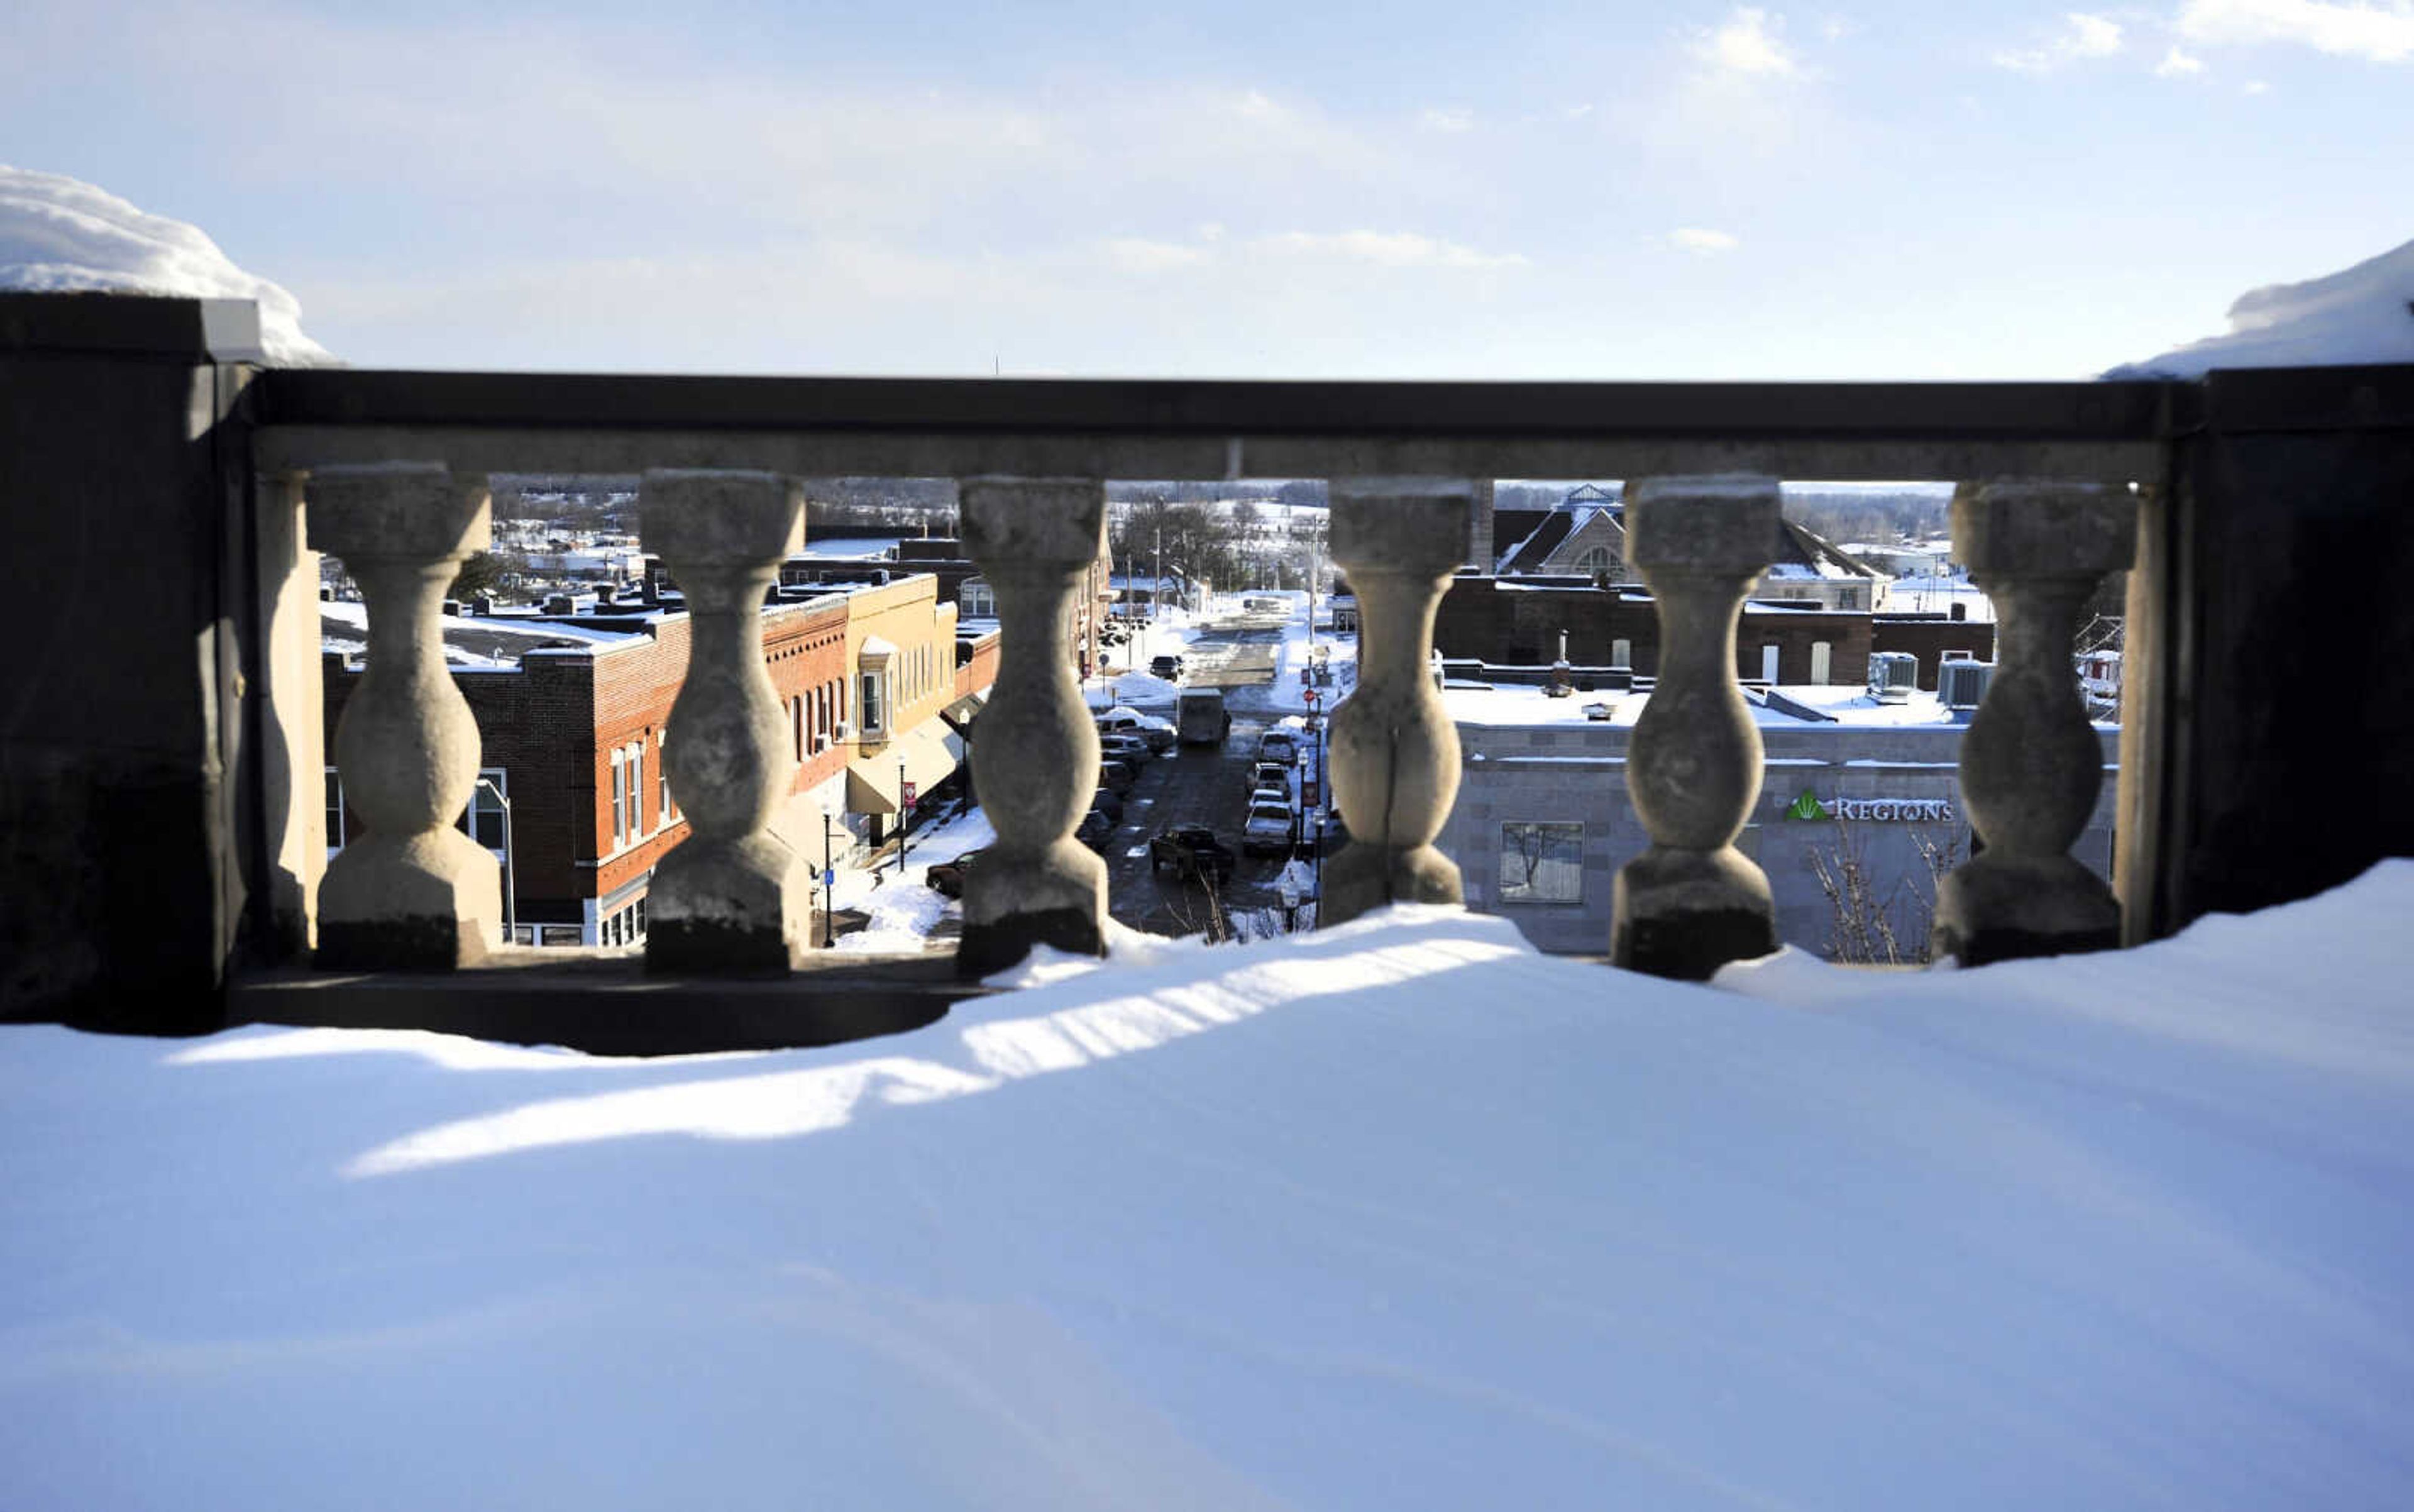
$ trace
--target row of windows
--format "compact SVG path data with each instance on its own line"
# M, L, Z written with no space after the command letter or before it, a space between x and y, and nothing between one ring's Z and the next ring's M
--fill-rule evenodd
M662 756L667 738L665 731L616 747L610 754L611 850L616 851L648 836L643 814L650 742L655 793L655 831L666 827L678 817Z
M833 679L788 701L795 756L797 763L828 747L834 738L835 725L847 719L844 679Z
M599 943L607 946L621 946L644 943L647 932L646 901L641 898L599 922Z

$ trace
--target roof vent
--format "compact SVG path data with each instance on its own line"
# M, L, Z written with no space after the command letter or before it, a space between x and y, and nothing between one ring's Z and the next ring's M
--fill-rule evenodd
M1994 670L1994 664L1967 660L1954 660L1941 663L1939 672L1939 697L1944 706L1951 710L1975 710L1983 700Z
M1882 703L1905 704L1918 684L1918 658L1908 652L1890 651L1874 653L1869 659L1869 694Z

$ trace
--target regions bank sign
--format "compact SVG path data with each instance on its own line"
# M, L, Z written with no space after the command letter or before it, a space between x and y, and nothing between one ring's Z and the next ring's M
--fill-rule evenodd
M1913 822L1950 822L1955 816L1950 799L1837 798L1822 802L1806 787L1789 806L1785 817L1794 820L1831 820Z

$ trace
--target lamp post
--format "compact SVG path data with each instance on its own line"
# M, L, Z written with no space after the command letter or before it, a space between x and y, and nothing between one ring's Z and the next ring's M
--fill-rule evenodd
M502 813L503 835L503 899L505 910L506 943L516 943L514 848L514 843L512 803L493 779L481 774L477 786L492 793Z
M832 840L832 816L825 809L825 867L823 875L823 889L825 895L825 913L824 948L834 948L835 876Z
M906 763L902 754L899 759L900 789L898 807L899 828L896 869L901 877L904 868L908 838L909 806L913 796L906 776Z

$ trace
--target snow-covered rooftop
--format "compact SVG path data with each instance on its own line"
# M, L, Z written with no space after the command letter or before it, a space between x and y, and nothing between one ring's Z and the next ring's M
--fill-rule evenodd
M1790 953L1695 987L1535 954L1502 919L1404 908L1317 935L1243 947L1149 947L1105 969L1042 964L1053 984L973 1002L914 1034L821 1050L621 1061L413 1033L250 1028L188 1043L0 1027L0 1479L14 1508L458 1506L1199 1507L2384 1508L2403 1500L2414 1431L2414 1025L2401 921L2414 907L2414 862L2392 861L2333 894L2126 952L1930 974L1830 969Z
M300 329L298 301L281 286L239 268L202 231L182 221L145 213L121 198L76 178L0 165L0 289L47 292L110 292L257 300L263 356L273 366L320 366L337 360Z
M1443 691L1444 709L1454 723L1470 726L1512 727L1576 724L1632 728L1647 704L1649 695L1615 691L1579 692L1555 699L1543 688L1532 686L1452 687ZM1818 730L1966 724L1966 720L1943 706L1933 692L1915 692L1902 703L1880 703L1859 685L1782 685L1777 692L1835 721L1803 719L1748 697L1747 704L1755 723L1766 727ZM1596 705L1609 706L1609 719L1597 721L1586 711Z

